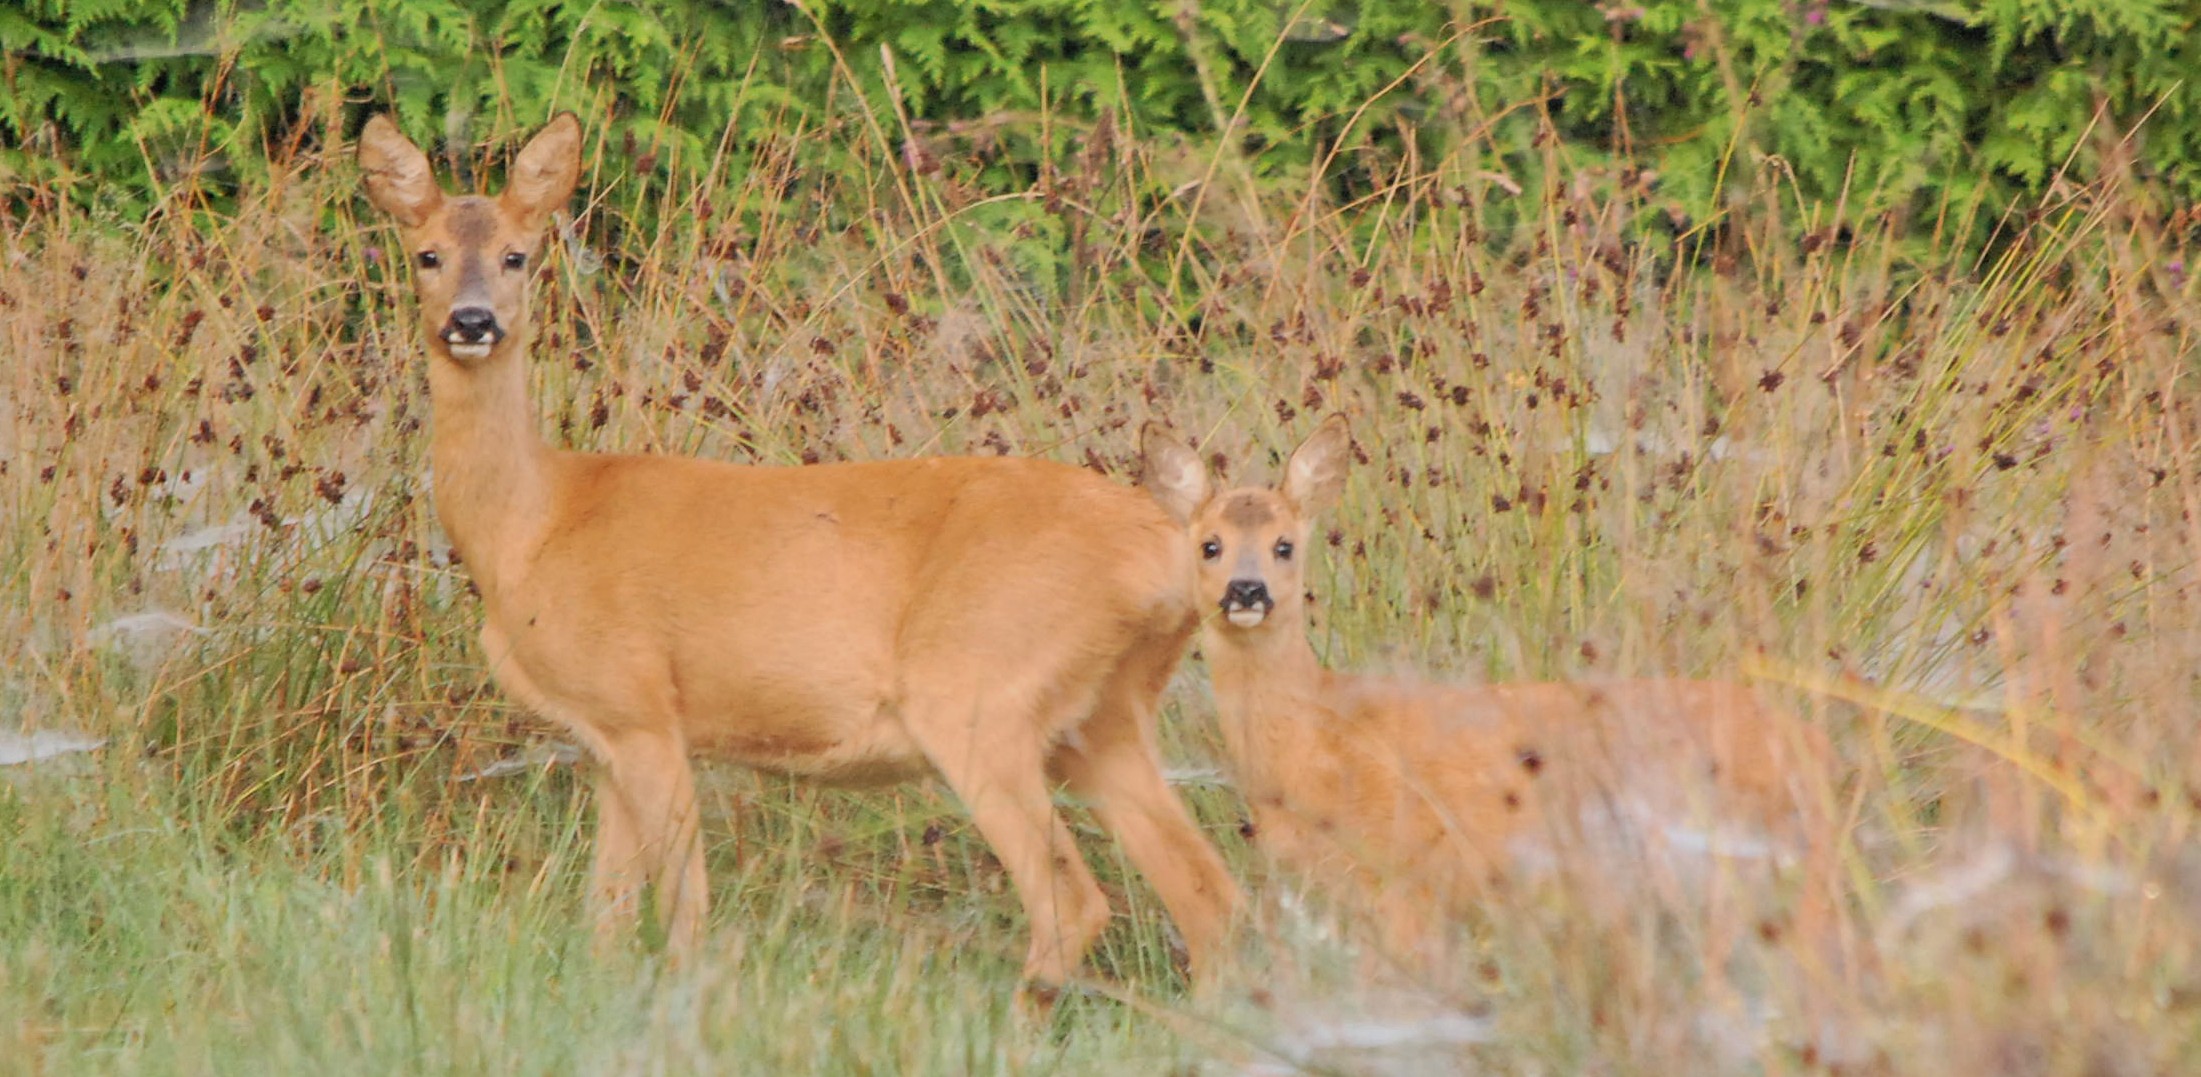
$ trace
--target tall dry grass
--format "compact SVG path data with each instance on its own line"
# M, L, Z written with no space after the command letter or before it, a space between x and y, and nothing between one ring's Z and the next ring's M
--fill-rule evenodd
M1182 996L1158 906L1108 853L1099 859L1125 917L1096 959L1110 986L1041 1029L1008 1018L1015 908L996 864L936 790L850 795L714 771L707 789L718 914L702 968L667 972L646 953L593 962L576 937L587 795L480 668L472 596L429 511L421 436L430 418L406 288L334 133L224 213L177 195L143 224L54 209L23 191L0 236L0 728L69 728L110 738L96 757L0 772L0 1056L32 1072L850 1069L1143 1071L1178 1066L1533 1072L2172 1073L2201 1063L2197 560L2201 545L2194 290L2182 267L2187 221L2114 176L2013 216L1991 257L1938 258L1924 235L1794 204L1774 163L1738 169L1729 218L1673 238L1629 226L1656 197L1634 174L1547 162L1567 183L1514 194L1481 148L1439 161L1364 156L1365 194L1254 177L1232 158L1101 128L1015 196L982 196L962 180L969 143L878 121L788 135L754 162L694 161L687 181L642 188L624 146L593 146L580 221L537 288L536 398L553 441L777 464L953 452L1042 454L1129 477L1138 422L1157 416L1200 436L1229 476L1263 476L1320 412L1350 413L1364 457L1321 551L1318 644L1336 666L1407 666L1461 678L1749 675L1832 734L1843 765L1825 778L1848 917L1838 938L1805 940L1743 903L1604 916L1563 891L1497 904L1464 931L1475 954L1442 982L1410 982L1351 956L1350 936L1309 930L1241 843L1233 794L1200 774L1217 752L1194 659L1167 720L1185 791L1270 909L1244 979L1210 1000Z

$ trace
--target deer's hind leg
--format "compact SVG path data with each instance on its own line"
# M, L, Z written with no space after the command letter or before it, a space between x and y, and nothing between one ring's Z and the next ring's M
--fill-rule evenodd
M997 667L979 667L969 676L926 681L905 690L902 718L910 735L962 802L981 833L1008 872L1030 922L1031 938L1022 973L1027 981L1050 988L1065 984L1109 919L1108 903L1054 806L1044 763L1051 729L1060 729L1067 701L1041 687L1037 679L1016 678L1005 685Z
M1200 832L1183 803L1163 778L1156 734L1157 702L1181 649L1179 642L1162 640L1130 652L1100 691L1097 706L1085 725L1053 753L1052 768L1091 809L1103 827L1116 837L1138 870L1151 882L1185 940L1196 983L1211 980L1221 959L1232 924L1242 902L1242 893L1212 843Z

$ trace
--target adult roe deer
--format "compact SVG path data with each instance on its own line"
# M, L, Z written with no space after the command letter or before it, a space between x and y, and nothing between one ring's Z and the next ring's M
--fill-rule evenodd
M426 157L385 114L367 121L357 147L369 199L399 225L427 339L435 512L479 588L486 614L481 640L494 678L514 700L568 728L596 758L597 839L591 886L600 936L633 921L647 880L675 953L693 949L708 907L689 750L710 750L751 766L847 782L887 781L934 768L957 794L1010 875L1033 929L1023 973L1041 986L1062 984L1107 921L1108 905L1051 802L1051 776L1079 794L1152 882L1183 935L1197 975L1214 961L1240 897L1235 881L1159 773L1156 703L1197 623L1190 597L1195 566L1176 525L1143 494L1072 466L1038 460L954 458L784 468L550 449L538 435L522 366L529 338L528 286L550 215L565 206L580 176L581 126L570 112L553 118L517 155L501 196L446 197Z
M1289 458L1281 487L1212 491L1206 466L1186 445L1153 423L1143 430L1143 484L1182 525L1202 558L1199 594L1211 611L1201 636L1226 752L1252 814L1255 845L1280 865L1376 917L1383 941L1397 955L1422 952L1439 920L1513 877L1562 872L1577 879L1624 874L1636 881L1707 858L1765 863L1803 853L1799 822L1814 811L1830 751L1821 732L1762 704L1742 686L1720 682L1642 679L1592 683L1446 684L1335 673L1322 668L1307 637L1304 572L1311 521L1339 499L1352 443L1344 417L1332 415ZM1817 900L1808 891L1799 901L1799 916Z

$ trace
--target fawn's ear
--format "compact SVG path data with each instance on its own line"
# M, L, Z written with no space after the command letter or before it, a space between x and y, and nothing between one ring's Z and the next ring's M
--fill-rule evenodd
M558 113L527 143L513 163L501 201L532 227L539 227L551 212L565 207L578 181L581 161L581 128L576 116L571 111Z
M1166 428L1155 422L1148 422L1141 430L1142 463L1139 482L1170 515L1181 523L1188 523L1193 515L1207 500L1210 493L1207 469L1196 453Z
M1350 459L1351 437L1348 423L1343 414L1332 414L1294 451L1287 464L1281 492L1306 517L1314 516L1335 505L1340 497Z
M370 117L360 134L356 156L370 201L405 228L416 228L426 222L442 203L443 193L436 183L428 157L404 135L386 112Z

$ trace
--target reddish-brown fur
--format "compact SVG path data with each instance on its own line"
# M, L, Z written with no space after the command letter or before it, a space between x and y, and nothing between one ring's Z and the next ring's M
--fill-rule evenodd
M1143 495L1072 466L1034 460L953 458L792 468L748 467L688 458L565 452L542 444L526 391L527 285L550 213L565 206L579 174L580 126L562 114L522 150L501 197L445 197L423 154L381 115L362 130L359 157L371 199L398 222L415 275L435 415L430 450L437 514L483 594L485 655L498 682L518 701L571 730L598 759L598 840L592 887L601 932L631 921L648 881L676 951L696 943L707 903L689 752L703 749L753 766L856 783L937 771L956 792L1008 870L1033 924L1026 976L1058 984L1075 968L1109 916L1106 902L1051 803L1051 779L1066 782L1121 842L1177 920L1198 971L1217 955L1240 892L1159 772L1155 704L1196 625L1189 596L1194 568L1177 527Z
M1800 822L1814 810L1830 753L1822 735L1731 683L1679 680L1453 685L1335 673L1321 668L1306 635L1304 562L1311 522L1341 491L1351 439L1342 418L1333 416L1291 457L1281 489L1247 487L1214 494L1200 458L1157 426L1145 432L1146 486L1187 528L1189 544L1203 554L1199 598L1209 609L1202 640L1227 753L1252 812L1257 845L1284 867L1377 915L1387 941L1400 950L1419 949L1442 918L1512 877L1549 873L1646 882L1709 857L1760 863L1808 855ZM1243 609L1235 621L1226 602L1233 584L1260 584L1273 606L1259 618Z

